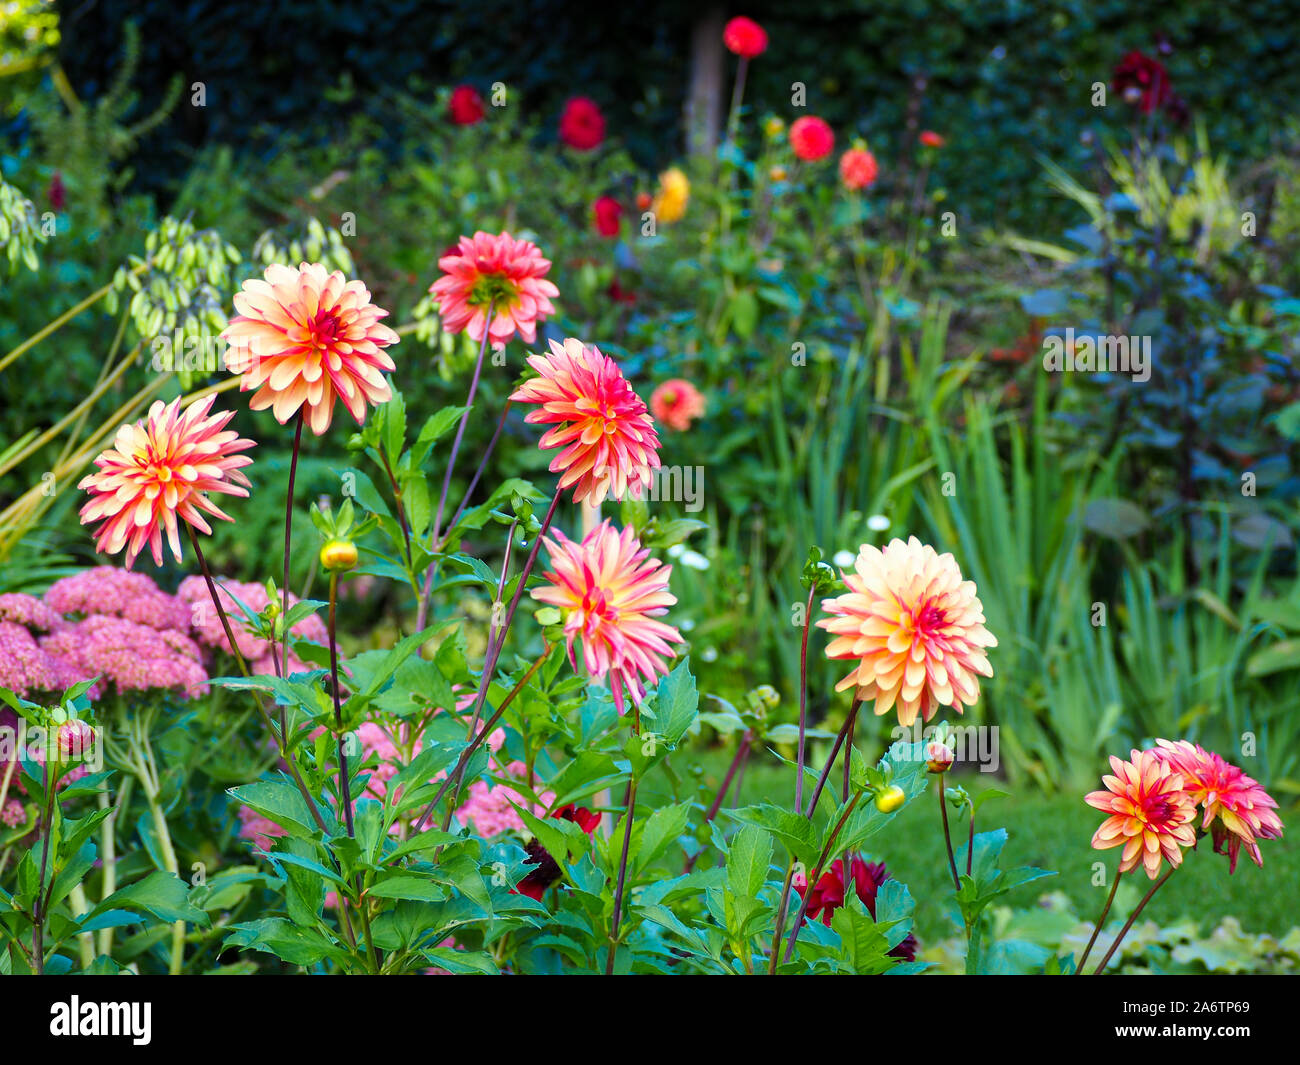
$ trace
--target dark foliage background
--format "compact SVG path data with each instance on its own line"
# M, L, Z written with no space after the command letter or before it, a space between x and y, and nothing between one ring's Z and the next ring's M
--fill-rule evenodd
M885 159L902 151L909 94L918 74L928 82L918 115L921 126L940 129L951 141L936 174L968 216L979 221L1024 223L1026 211L1043 212L1042 200L1024 193L1039 177L1038 152L1060 159L1092 117L1086 104L1094 81L1108 81L1116 60L1131 48L1160 54L1193 115L1205 121L1214 145L1255 156L1267 149L1300 97L1300 4L1295 0L1196 0L1148 5L1112 0L814 0L797 4L755 2L737 9L760 19L771 34L770 58L753 64L748 99L756 106L788 115L792 72L804 71L808 109L829 119L845 140L860 132ZM569 95L590 94L605 108L611 130L646 167L661 166L682 153L681 121L691 26L709 7L689 2L590 6L555 0L457 2L409 0L253 2L249 0L107 0L62 4L62 61L83 98L103 88L118 59L123 21L136 20L142 32L141 107L159 102L174 75L207 85L207 108L181 107L140 147L152 165L138 169L137 185L159 193L184 174L190 149L213 140L271 153L280 130L324 136L346 116L367 109L391 126L388 93L469 81L485 92L495 80L507 83L531 113L556 116Z

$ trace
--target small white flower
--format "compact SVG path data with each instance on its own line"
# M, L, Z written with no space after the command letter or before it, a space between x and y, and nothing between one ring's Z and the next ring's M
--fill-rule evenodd
M701 659L706 662L712 662L716 660L718 656L718 650L714 647L707 647L701 651Z
M696 570L703 571L710 569L710 562L706 557L692 550L686 550L680 556L680 560L683 565Z
M867 527L873 531L884 531L890 528L891 522L887 516L880 514L876 514L870 516L867 520Z
M677 626L681 632L691 632L695 627L696 623L694 619L686 618L678 622Z
M686 549L684 544L679 543L673 545L667 549L667 555L671 558L676 559L683 555Z
M847 550L840 550L833 557L834 564L841 569L847 569L853 566L855 559L855 555Z

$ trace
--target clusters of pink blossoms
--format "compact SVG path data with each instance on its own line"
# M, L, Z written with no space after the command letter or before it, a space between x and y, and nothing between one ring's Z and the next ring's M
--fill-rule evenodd
M218 596L230 622L240 652L254 674L275 675L275 649L271 643L248 632L241 623L242 613L236 601L235 596L257 614L269 605L268 592L263 584L223 580L218 585ZM183 604L196 639L204 646L230 653L229 642L202 576L191 576L181 581L176 598ZM291 629L291 634L315 643L325 644L327 640L326 625L317 614L312 614L295 623ZM288 673L303 672L310 668L290 651ZM290 608L299 601L291 592L288 599Z

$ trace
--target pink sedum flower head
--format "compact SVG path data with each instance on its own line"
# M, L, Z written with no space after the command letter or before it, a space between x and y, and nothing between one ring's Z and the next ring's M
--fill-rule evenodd
M156 564L162 565L162 537L165 532L175 560L181 560L177 518L202 532L210 533L203 511L223 520L232 520L207 497L210 492L246 497L248 481L239 470L253 460L239 453L255 444L224 428L234 412L209 415L215 394L180 409L180 398L166 404L155 402L144 420L120 427L113 446L94 459L98 471L83 478L78 487L88 490L92 498L81 508L81 523L101 522L95 533L97 551L114 554L125 549L127 569L147 543Z
M220 335L231 344L224 355L227 369L242 376L241 391L256 390L249 404L253 410L270 409L282 425L301 409L314 434L322 435L330 425L336 401L340 401L359 424L363 421L367 405L390 401L392 392L384 373L396 369L384 348L399 341L396 333L379 321L389 313L371 303L368 288L359 280L347 281L341 271L328 272L323 265L303 263L296 270L278 263L268 266L262 279L249 279L233 299L239 314Z
M561 609L571 663L577 668L575 646L581 642L584 670L595 679L607 679L617 708L623 713L625 688L638 706L646 694L642 681L667 673L666 659L676 654L669 643L682 641L677 629L656 619L677 601L668 588L671 567L649 557L629 526L619 534L607 520L592 530L579 544L558 533L556 541L546 539L552 571L545 575L548 584L532 592L535 599Z
M1084 798L1087 804L1110 815L1097 830L1092 839L1092 846L1098 850L1123 846L1119 867L1120 872L1127 872L1141 864L1151 880L1156 878L1165 859L1174 869L1182 863L1182 850L1195 844L1195 802L1184 789L1184 778L1153 752L1133 750L1129 763L1113 756L1109 760L1115 774L1102 777L1107 790L1091 792Z
M1229 856L1229 874L1234 872L1243 845L1257 866L1263 867L1258 840L1280 838L1284 827L1275 812L1277 804L1258 782L1218 755L1188 741L1170 741L1158 738L1154 754L1182 777L1185 791L1203 810L1202 831L1212 831L1215 852Z
M495 348L501 348L517 333L526 344L535 343L537 324L556 312L550 300L559 295L558 288L545 277L552 265L532 242L514 239L509 233L494 235L479 231L472 237L461 237L456 249L440 258L438 264L445 275L434 282L429 291L438 300L443 327L451 333L466 332L473 341L483 342L485 327Z
M658 453L659 439L645 404L627 382L613 359L571 337L561 344L552 340L550 355L529 355L529 363L541 375L522 384L509 400L539 405L524 418L528 423L553 425L538 441L542 449L563 448L548 467L553 472L560 472L559 489L576 485L574 501L598 504L608 496L620 501L630 494L639 499L660 464Z
M984 628L984 617L974 582L964 580L952 554L939 554L913 536L908 541L892 540L883 550L862 544L852 572L842 575L849 592L823 602L823 609L833 616L816 622L834 636L825 650L830 659L855 661L855 667L837 686L837 691L856 687L859 698L874 701L874 712L881 716L896 707L900 724L911 727L918 714L928 722L940 706L951 706L959 712L979 700L978 674L989 678L993 673L984 649L997 646L997 639Z

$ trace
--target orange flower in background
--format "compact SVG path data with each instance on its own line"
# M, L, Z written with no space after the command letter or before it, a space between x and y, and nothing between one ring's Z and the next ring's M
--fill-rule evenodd
M920 143L924 146L937 149L944 147L946 140L942 135L930 130L923 130L919 136Z
M847 189L856 191L869 187L875 182L878 174L878 166L875 158L869 150L854 147L844 151L839 163L839 172L842 182Z
M473 237L460 237L457 247L439 259L438 265L445 273L428 290L438 301L443 327L451 333L466 332L472 340L482 342L486 324L493 346L500 349L517 333L526 344L535 343L537 324L556 312L550 300L559 295L558 288L545 277L552 265L532 242L515 239L508 233L493 235L479 230Z
M233 299L240 316L233 318L220 336L231 344L223 356L227 369L242 376L240 391L257 390L249 403L252 410L270 408L281 425L302 408L313 433L321 436L330 425L336 400L341 401L359 424L363 421L367 403L378 404L391 400L391 389L383 374L396 368L383 349L399 340L397 333L379 321L389 313L371 303L368 288L359 280L347 281L341 272L328 272L323 265L303 263L297 270L276 263L267 267L263 279L248 279Z
M561 472L560 490L576 484L574 502L601 503L609 494L619 501L629 494L639 499L660 464L658 453L659 440L646 406L621 373L616 363L596 348L569 337L561 344L551 340L549 355L529 355L528 362L541 375L524 383L510 397L510 401L539 404L525 419L528 423L553 425L538 441L542 449L565 448L550 463L551 472Z
M1154 752L1134 750L1128 763L1113 755L1109 760L1115 775L1104 775L1103 780L1107 790L1091 792L1084 798L1087 804L1110 815L1097 830L1091 842L1095 850L1123 846L1119 867L1120 872L1127 872L1141 863L1150 879L1155 879L1165 859L1175 868L1182 863L1183 849L1195 844L1195 802L1184 789L1184 778Z
M789 140L795 155L802 161L817 161L829 155L834 148L834 136L830 126L822 119L815 116L804 116L793 122L789 130Z
M742 15L731 19L724 27L723 40L725 47L734 54L746 59L752 59L763 53L768 45L768 37L766 31L755 21Z
M1201 828L1212 832L1215 852L1229 856L1229 873L1234 872L1242 845L1256 864L1263 867L1257 840L1279 838L1283 835L1283 826L1275 811L1277 804L1258 782L1218 755L1188 741L1171 741L1159 739L1153 753L1183 778L1185 791L1204 812Z
M671 379L658 386L651 395L649 407L655 420L676 431L684 431L690 428L691 422L702 415L706 408L706 399L691 382L683 379Z
M687 176L680 168L672 167L660 174L658 191L650 206L658 221L667 224L671 224L681 220L684 216L690 199L691 185Z
M623 713L625 689L637 706L645 697L644 682L667 672L666 660L676 654L669 643L682 641L676 628L657 620L677 599L668 589L671 567L649 557L630 527L618 533L607 519L594 529L578 544L560 534L545 540L552 570L544 575L548 584L532 591L534 599L561 609L571 664L577 669L575 647L581 642L584 670L595 679L607 679L619 713Z
M913 536L906 542L896 538L883 549L861 545L851 573L842 574L849 592L823 602L823 609L833 616L816 622L834 636L825 650L830 659L855 661L855 669L837 684L836 691L855 688L862 701L874 700L874 713L881 716L896 707L900 724L910 727L919 713L928 722L941 704L958 710L974 705L980 695L977 674L991 678L992 670L984 649L997 646L997 639L985 629L982 607L973 582L965 581L951 553L940 555Z
M156 565L162 565L162 535L165 530L174 559L181 561L177 518L206 534L212 532L201 513L205 511L222 520L231 520L205 493L219 493L246 498L249 482L239 469L252 463L252 458L238 453L256 445L224 427L234 415L232 411L208 416L216 395L211 395L180 410L180 397L168 404L154 402L144 420L119 427L113 446L93 460L99 471L85 476L77 486L90 492L91 498L81 509L81 524L103 521L96 531L96 550L110 555L125 549L128 570L147 542Z

